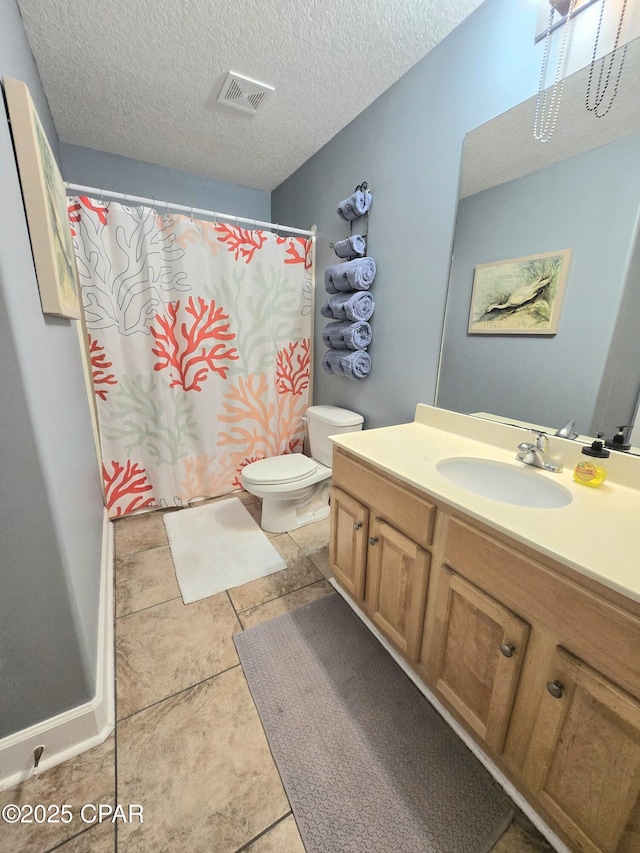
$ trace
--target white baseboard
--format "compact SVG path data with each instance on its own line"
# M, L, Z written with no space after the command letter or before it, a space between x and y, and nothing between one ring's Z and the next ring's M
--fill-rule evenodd
M475 741L448 711L431 691L416 675L375 626L342 589L332 576L329 581L335 589L385 648L428 701L453 729L508 795L527 816L558 853L572 853L569 849L543 820L502 772L482 750Z
M104 742L115 726L114 679L114 611L113 588L114 554L114 527L105 510L103 524L100 595L98 625L98 647L95 697L89 702L15 733L0 740L0 764L2 775L0 779L0 790L8 789L25 780ZM41 746L45 747L38 767L34 770L34 750Z

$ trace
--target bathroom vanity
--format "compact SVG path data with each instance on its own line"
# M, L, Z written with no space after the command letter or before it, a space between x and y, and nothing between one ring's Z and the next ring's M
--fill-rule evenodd
M628 853L640 850L640 547L640 458L611 454L608 481L596 490L573 483L571 475L582 446L568 440L550 438L550 452L565 465L561 474L527 470L525 478L550 478L569 493L568 503L550 508L518 505L518 493L506 503L451 483L441 472L443 459L480 459L524 469L515 459L517 444L531 437L524 429L419 405L414 422L335 438L332 482L330 560L337 588L369 625L386 640L407 672L480 750L487 766L515 790L571 850Z

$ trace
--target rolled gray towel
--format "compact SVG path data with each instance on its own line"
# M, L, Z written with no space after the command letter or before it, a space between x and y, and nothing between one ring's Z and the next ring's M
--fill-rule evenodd
M364 237L360 235L353 235L343 240L335 243L333 247L336 255L341 258L346 258L361 257L365 255L366 249L366 242Z
M350 221L365 214L369 210L372 200L372 194L361 190L357 190L348 198L343 200L338 206L337 211L341 218L346 221Z
M373 296L367 291L357 291L353 293L338 293L331 295L319 310L322 316L329 319L357 321L362 320L369 320L374 311L374 303Z
M327 347L339 350L349 349L354 350L366 349L371 342L372 336L372 332L370 324L366 321L350 322L337 321L326 324L322 332L322 340Z
M321 365L324 371L332 375L340 375L355 380L360 380L367 377L371 369L371 359L368 353L364 350L358 350L350 352L329 349L323 356L321 360Z
M376 275L376 267L374 259L370 257L364 257L329 266L325 271L325 290L331 294L356 290L368 290Z

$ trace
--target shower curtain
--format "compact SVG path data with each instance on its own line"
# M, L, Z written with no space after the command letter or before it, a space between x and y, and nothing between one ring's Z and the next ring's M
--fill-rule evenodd
M69 200L69 213L81 287L102 452L105 493L110 518L148 507L182 506L192 498L226 494L240 487L239 472L250 462L270 456L303 450L303 418L309 396L312 277L311 239L276 234L177 215L160 215L153 208L100 203L83 195Z

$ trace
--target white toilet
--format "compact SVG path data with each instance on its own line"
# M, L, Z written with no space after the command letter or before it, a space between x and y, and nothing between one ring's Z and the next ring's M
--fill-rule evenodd
M291 531L310 523L326 518L329 514L329 498L331 483L332 446L329 436L361 430L364 418L359 414L338 407L326 405L315 405L306 410L311 458L301 453L288 454L264 459L251 463L242 469L240 478L244 489L262 500L261 527L268 532L279 533Z

